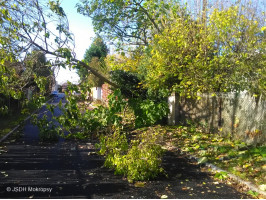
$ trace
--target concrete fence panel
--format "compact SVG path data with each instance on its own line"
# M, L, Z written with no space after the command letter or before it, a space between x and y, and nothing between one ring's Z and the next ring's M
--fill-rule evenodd
M200 95L201 99L199 100L180 97L176 94L172 94L168 99L170 111L168 122L169 125L180 124L184 124L188 120L205 125L210 133L230 134L233 138L242 140L250 144L265 143L266 129L266 101L261 98L256 98L246 93L230 93L228 94L221 94L217 96L213 96L208 94L204 94Z

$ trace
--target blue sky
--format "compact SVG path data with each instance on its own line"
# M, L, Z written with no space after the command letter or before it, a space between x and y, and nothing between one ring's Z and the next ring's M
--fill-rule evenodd
M75 40L75 49L76 57L79 59L83 59L83 56L86 50L90 45L92 41L93 37L95 37L95 32L94 34L92 23L89 17L86 17L78 13L77 12L77 8L76 10L75 5L80 1L76 0L62 0L61 2L61 6L62 6L68 18L70 27L70 31L74 34ZM57 82L60 84L64 83L68 80L74 83L78 81L79 77L78 76L74 70L70 71L69 69L65 69L61 68L56 78Z

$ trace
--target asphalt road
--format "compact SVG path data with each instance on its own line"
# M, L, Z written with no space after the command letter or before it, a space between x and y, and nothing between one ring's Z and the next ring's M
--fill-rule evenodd
M189 198L206 198L210 199L219 198L225 199L244 198L251 198L244 194L240 193L230 186L213 179L208 173L202 171L201 167L182 156L177 152L167 152L163 160L163 166L168 174L168 178L164 176L159 177L155 180L147 181L142 188L129 182L121 176L114 176L113 171L103 167L104 158L97 155L94 145L95 141L79 142L60 140L58 143L45 145L38 142L38 129L29 122L27 122L22 131L22 136L18 138L12 136L0 146L0 198L119 198L127 199L134 198L159 198L163 197L172 198L180 198L184 199ZM39 112L40 116L44 114L51 115L44 106ZM56 104L64 97L60 94L59 97L53 99L52 103ZM60 115L60 110L56 109L55 114Z
M23 129L22 142L25 144L38 144L39 142L39 138L38 136L39 132L38 127L32 124L29 119L26 123ZM49 104L56 105L61 101L63 102L61 103L66 103L65 96L65 94L63 93L58 93L58 95L57 96L53 96L55 97L49 101ZM52 120L51 119L52 117L52 113L47 110L46 106L41 107L37 113L39 118L43 117L43 115L47 115L48 119ZM62 112L57 106L54 111L53 115L58 116L62 114ZM62 138L60 138L60 142L64 141L64 139Z

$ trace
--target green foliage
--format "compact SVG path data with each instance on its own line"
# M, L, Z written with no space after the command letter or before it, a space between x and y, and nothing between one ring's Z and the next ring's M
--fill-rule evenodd
M99 36L97 36L92 43L89 49L86 50L84 57L84 61L88 62L87 63L91 62L92 58L95 57L99 58L104 58L106 57L108 53L108 49L106 44L104 43L103 39Z
M138 99L134 99L134 98L129 101L129 105L130 105L134 112L135 118L136 116L135 123L135 127L140 128L138 127L148 126L152 125L158 122L164 118L168 114L169 110L168 105L166 101L158 101L146 99L147 100Z
M54 80L53 74L51 72L51 63L46 62L45 55L47 53L56 55L56 46L57 44L59 49L68 49L62 47L71 44L66 40L70 39L70 34L67 29L65 17L63 10L60 6L59 1L42 2L35 0L27 1L11 0L9 1L1 1L0 14L0 82L0 95L5 95L5 98L19 100L19 110L25 103L26 94L27 89L30 89L39 95L49 94L51 90L51 85ZM48 30L47 22L53 21L53 27L60 27L59 33L57 36L55 31ZM46 81L44 91L39 86L44 82L39 79L45 77ZM49 43L55 39L56 45ZM7 107L11 110L7 104L3 105L3 109ZM67 53L63 55L68 59ZM51 39L48 44L47 38Z
M115 174L118 174L126 176L130 182L140 180L140 181L153 179L159 174L163 172L161 165L162 160L161 159L163 152L162 147L158 143L159 133L147 134L149 133L143 132L136 140L131 140L129 145L126 135L121 133L118 129L114 134L105 136L101 136L100 143L98 146L100 149L99 153L106 156L105 166L111 168L115 170Z
M127 98L133 98L140 97L145 99L147 94L147 90L142 87L140 79L138 78L136 73L129 72L121 70L115 70L110 72L112 81L116 83L120 89L123 95Z
M68 86L66 94L66 97L67 103L63 106L61 102L59 104L59 108L62 110L63 114L57 118L59 123L60 123L65 131L69 131L71 135L72 131L74 131L81 121L80 119L82 115L78 107L78 97L74 95L71 95L75 92L73 91L77 92L78 89L76 85L71 85L68 81Z
M33 124L37 125L39 129L39 138L41 142L54 142L58 141L59 137L59 129L56 128L53 121L48 121L47 116L45 115L42 116L42 118L38 118L38 116L36 115L34 115L32 120Z
M17 43L17 46L13 46L19 38L14 35L19 28L19 24L13 20L14 15L11 15L8 11L9 15L7 18L3 18L0 23L2 24L0 34L1 41L0 44L0 61L1 59L0 68L0 75L1 79L0 84L0 95L3 95L6 100L0 103L0 107L6 108L1 110L7 111L11 112L14 106L15 105L10 105L10 100L12 101L17 100L18 104L17 109L23 109L23 105L25 105L26 99L25 93L28 88L35 89L40 94L49 93L49 83L51 76L52 78L50 68L46 64L45 54L42 52L35 49L30 52L31 53L27 52L24 60L21 59L21 52L17 55L17 48L20 48ZM43 88L40 79L45 77L46 81L45 88ZM7 23L15 29L13 29L7 30ZM3 5L3 8L7 9L9 5ZM14 7L11 7L9 11L12 12Z
M115 170L115 174L124 174L124 176L127 172L126 166L125 159L124 159L129 147L128 146L126 135L120 133L119 129L118 128L112 135L102 136L100 137L100 141L99 145L100 149L99 153L102 155L106 155L105 163L103 164L107 167L116 169Z
M113 69L117 69L135 73L137 77L141 77L141 84L149 90L158 91L178 92L181 96L196 97L198 93L206 93L237 92L247 90L256 95L265 93L265 44L265 28L262 27L263 22L257 17L249 15L249 8L235 6L227 8L222 10L214 9L209 13L209 21L205 23L203 19L196 19L191 15L183 13L182 15L169 11L167 16L163 15L161 20L165 22L162 31L153 34L147 48L137 48L138 54L135 52L126 57L121 56L109 63ZM106 4L120 7L107 1ZM95 10L102 8L95 7ZM103 15L101 20L105 19ZM121 4L126 3L122 1Z
M22 84L18 84L19 74L18 76L19 67L17 67L18 63L12 59L14 59L13 55L1 50L0 51L0 102L0 115L6 115L10 113L12 109L11 108L11 101L21 99L23 96L23 94L19 87ZM1 43L0 46L1 48Z
M164 118L168 114L169 110L168 105L165 99L160 95L155 96L154 94L150 94L148 90L143 88L140 80L137 76L136 73L128 72L121 70L116 70L111 72L111 77L114 82L121 88L122 93L125 98L129 98L128 102L130 107L133 111L135 116L135 127L139 128L140 127L152 125L158 122Z
M56 54L61 57L66 59L66 64L70 64L71 59L72 57L71 50L68 48L59 48L55 51L59 54Z
M264 77L257 77L258 74L251 75L251 70L262 70L262 62L265 55L262 50L263 45L260 28L257 22L250 20L243 15L239 16L238 8L229 7L229 9L220 11L214 10L210 17L210 23L207 27L203 24L190 18L176 18L174 23L170 24L160 35L155 35L152 46L150 61L147 65L147 75L146 79L147 87L157 88L166 87L178 92L182 95L189 96L194 96L199 92L217 92L240 91L251 88L254 76L260 79Z
M250 190L246 193L252 196L253 198L257 198L259 194L260 193Z
M122 43L127 43L140 45L143 44L147 45L151 37L154 33L159 32L163 29L163 23L160 17L168 15L171 6L175 13L179 7L177 1L173 1L169 0L168 1L156 0L147 0L143 1L139 0L135 1L131 0L120 0L116 1L110 0L96 0L90 1L86 0L79 4L78 5L78 12L84 15L92 18L94 28L96 32L100 33L104 33L110 40L114 41L118 41L122 44Z
M220 171L222 172L217 172L214 177L219 179L222 180L226 179L228 177L228 173L224 171Z
M88 63L91 66L99 71L104 74L107 74L107 70L104 62L104 58L106 57L108 53L108 49L106 44L104 43L103 39L99 36L97 36L94 40L91 45L86 51L84 55L84 62ZM87 79L91 80L91 82L93 85L94 86L99 86L103 84L103 82L97 77L92 74L89 74L88 69L78 65L77 67L78 71L78 74L83 81Z
M36 109L39 108L44 105L46 98L42 95L37 94L33 95L33 96L32 100L28 101L26 101L26 105L31 107L35 107Z
M128 152L127 156L126 157L128 170L128 174L127 175L129 180L142 180L140 181L152 179L164 172L162 167L161 169L162 156L163 152L163 151L160 144L157 143L158 137L159 136L160 138L160 133L155 133L149 134L144 132L140 137L138 142L134 140L133 139L131 148Z
M54 82L54 75L51 68L50 63L46 60L45 53L37 49L35 49L27 55L24 61L26 66L24 71L23 71L21 75L21 79L25 82L30 82L24 87L35 87L36 84L38 86L37 87L41 94L45 94L48 95L50 94L52 89L52 85Z
M106 121L107 123L105 124L112 124L117 127L119 126L122 120L122 117L117 114L122 113L120 112L124 111L124 110L127 103L123 98L123 97L120 90L115 90L113 93L108 96L108 108L106 113L107 113Z
M74 92L83 91L82 94L86 90L87 86L85 82L84 82L78 86L69 84L66 94L67 103L63 106L62 103L59 103L59 108L63 111L63 115L54 118L61 124L63 131L69 132L68 137L80 137L85 138L90 136L93 134L103 133L107 134L113 131L117 128L124 126L123 121L123 117L128 106L133 110L135 116L132 122L130 123L135 124L135 127L140 127L152 125L158 122L164 118L168 112L168 106L166 101L145 100L133 98L126 101L120 90L116 90L108 96L108 106L100 105L92 110L88 109L82 110L79 105L79 102L85 100L86 96L85 94L78 96L74 95L73 96Z
M96 108L92 110L87 109L83 110L79 107L79 101L84 101L86 97L84 94L79 97L75 95L73 95L74 91L78 92L79 88L81 91L86 88L82 87L85 82L79 86L69 84L67 91L66 98L67 102L63 107L62 103L59 103L59 106L63 113L63 115L54 118L59 122L62 127L63 131L69 132L67 137L81 138L80 139L89 137L100 132L105 134L114 129L121 126L122 118L120 113L123 111L126 105L126 101L122 97L120 90L116 90L109 96L108 107L101 105Z
M7 115L8 113L8 108L5 104L4 106L0 107L0 115L3 116Z
M50 9L58 15L62 17L66 15L65 14L63 8L61 7L60 6L59 0L55 1L53 1L49 0L49 3Z
M67 138L77 138L82 139L90 137L93 134L101 134L99 147L100 151L99 153L106 156L105 166L115 169L115 174L121 174L127 176L129 181L138 180L145 180L152 179L164 171L160 166L161 166L162 149L160 143L161 134L157 132L151 134L144 132L137 138L131 141L129 141L126 134L119 131L123 129L123 123L122 113L124 113L128 103L123 97L120 90L115 90L108 98L108 107L101 105L96 108L82 112L78 105L79 97L72 95L74 91L77 91L83 87L69 84L66 97L67 101L63 108L62 103L58 103L64 114L54 118L59 122L60 126L55 127L49 122L42 120L37 124L43 131L41 131L40 137L50 137L50 135L44 135L43 132L55 133L56 132L68 132ZM137 109L135 124L137 126L145 126L153 124L162 118L167 112L167 103L156 103L152 101L145 100L143 104L140 100L138 104L134 104L133 109ZM48 106L48 109L53 113L54 106ZM135 106L141 106L138 108Z

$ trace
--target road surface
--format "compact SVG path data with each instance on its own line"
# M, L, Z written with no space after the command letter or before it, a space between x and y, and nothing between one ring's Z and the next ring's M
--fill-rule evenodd
M13 136L0 145L0 198L123 198L127 199L134 198L183 198L206 198L210 199L217 198L227 199L240 198L251 198L244 194L240 193L230 186L213 179L208 173L202 172L201 168L184 157L177 152L169 152L164 156L163 165L169 177L159 177L155 180L145 182L144 187L130 183L123 177L114 175L112 170L107 169L103 167L104 158L97 155L94 145L94 141L79 142L62 140L53 144L40 144L38 140L38 128L27 122L22 131L22 135L19 139ZM51 117L51 115L44 106L39 112L40 115L46 114ZM63 94L58 97L53 99L52 103L56 104L63 98ZM61 115L60 109L56 109L54 114Z

